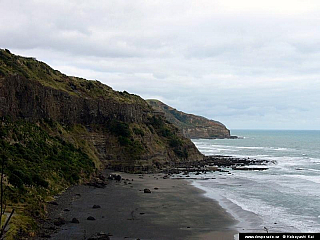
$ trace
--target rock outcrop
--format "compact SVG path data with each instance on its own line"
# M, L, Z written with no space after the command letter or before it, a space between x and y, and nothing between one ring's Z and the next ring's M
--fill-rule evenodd
M56 131L50 130L49 134L58 136L77 147L88 146L87 151L89 156L97 157L103 166L129 171L152 170L172 166L178 162L189 162L201 160L203 156L189 139L185 138L175 126L167 122L163 116L156 113L141 97L125 92L118 92L107 86L97 81L91 81L79 78L67 76L32 58L26 58L12 54L7 50L0 50L0 117L8 117L13 121L24 120L35 123L43 128L43 122L49 123L53 126L59 125Z
M225 125L217 121L207 119L203 117L185 113L177 110L165 104L158 100L146 100L155 110L157 112L163 113L167 120L177 126L182 131L184 136L188 138L194 139L201 138L207 139L222 138L235 138L234 136L230 136L230 130L227 129Z

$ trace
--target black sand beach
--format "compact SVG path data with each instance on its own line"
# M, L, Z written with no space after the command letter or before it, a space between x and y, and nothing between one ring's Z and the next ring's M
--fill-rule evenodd
M87 239L101 232L109 234L110 239L218 239L231 240L236 232L232 227L236 222L230 215L215 202L202 196L202 192L192 186L185 180L163 179L163 174L154 174L136 175L120 173L123 179L119 182L112 180L103 188L81 185L72 187L56 199L57 205L48 205L49 211L48 220L44 223L39 239L47 238L60 240L67 239ZM63 218L66 223L57 227L57 218ZM78 219L80 223L71 223L72 218ZM144 189L150 189L152 193L144 193ZM93 205L99 205L99 207L93 209ZM96 220L87 220L91 216Z

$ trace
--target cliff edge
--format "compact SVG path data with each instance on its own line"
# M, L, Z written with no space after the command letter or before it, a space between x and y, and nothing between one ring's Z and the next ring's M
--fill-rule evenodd
M53 197L71 185L91 181L101 182L105 178L99 178L98 170L106 168L134 173L155 172L171 168L176 165L192 163L196 161L201 161L204 157L190 140L184 137L178 128L167 121L163 115L156 112L139 96L125 92L115 91L110 87L99 82L68 76L33 58L28 58L15 55L8 50L0 49L0 161L2 177L6 181L1 181L1 185L7 189L3 199L11 209L17 209L10 223L10 232L6 235L7 239L28 239L36 234L37 219L45 218L46 202L54 201Z
M221 123L217 121L212 120L199 116L182 112L175 109L169 106L158 100L150 99L145 101L151 106L160 113L163 113L168 120L170 122L179 128L182 132L185 137L192 139L202 138L206 139L225 138L235 138L234 136L230 136L230 130L226 128L226 126Z
M156 113L141 97L125 92L118 92L100 82L87 80L80 78L67 76L53 69L46 64L37 60L14 55L7 50L0 50L0 117L8 116L15 121L19 119L36 123L43 121L49 121L56 123L69 130L69 134L74 138L81 139L93 147L91 151L96 153L97 157L104 166L130 171L139 168L160 168L172 165L176 162L201 160L203 157L190 140L186 139L175 126L165 120L163 116ZM51 134L58 135L72 144L79 145L75 139L69 138L58 132L51 131ZM76 125L78 130L72 132Z

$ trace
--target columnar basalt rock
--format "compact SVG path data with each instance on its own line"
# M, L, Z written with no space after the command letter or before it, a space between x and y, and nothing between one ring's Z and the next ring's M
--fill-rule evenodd
M182 133L173 125L167 122L163 115L155 113L148 103L138 96L124 92L118 92L107 86L97 81L91 81L74 77L69 77L32 58L26 58L14 55L7 51L0 49L0 117L9 117L13 122L21 119L36 123L45 121L61 125L64 130L49 133L63 138L68 142L76 144L81 140L83 146L89 146L90 156L95 155L103 165L121 170L132 171L140 170L151 171L172 166L179 162L189 162L202 160L203 156L189 139L185 138Z
M113 100L83 98L78 96L73 96L66 92L48 87L44 86L39 82L16 75L3 78L0 79L0 116L9 115L14 118L20 118L29 119L35 121L46 118L66 124L82 124L86 125L93 124L103 124L113 119L131 123L141 123L146 117L149 109L138 104L117 102Z

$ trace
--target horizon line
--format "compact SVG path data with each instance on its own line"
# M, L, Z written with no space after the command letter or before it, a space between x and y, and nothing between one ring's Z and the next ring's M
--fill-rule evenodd
M259 129L254 128L250 129L246 128L238 128L236 129L228 129L231 131L243 130L250 131L320 131L320 129Z

